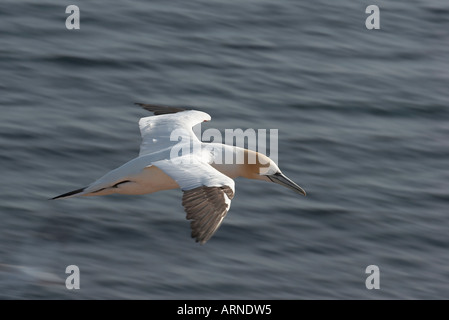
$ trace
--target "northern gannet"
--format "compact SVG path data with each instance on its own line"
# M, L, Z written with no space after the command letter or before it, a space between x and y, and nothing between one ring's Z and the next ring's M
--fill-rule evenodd
M86 187L56 196L51 200L79 196L99 196L117 193L136 195L153 193L159 191L179 188L183 191L182 204L187 214L186 218L191 221L191 236L202 244L206 243L217 230L229 210L235 191L234 178L242 177L276 183L291 189L300 194L307 195L303 189L283 174L274 161L265 155L251 150L218 143L202 143L193 132L193 126L211 120L210 114L200 111L174 107L135 103L145 109L154 113L154 116L140 118L139 125L142 138L139 156L111 171ZM243 159L242 163L224 163L225 153L230 153L233 159ZM174 147L184 152L174 152Z

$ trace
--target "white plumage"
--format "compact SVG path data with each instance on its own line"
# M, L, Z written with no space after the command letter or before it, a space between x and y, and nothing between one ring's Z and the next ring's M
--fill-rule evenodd
M155 116L141 118L139 123L142 139L139 156L126 163L120 167L109 172L86 187L63 194L52 199L68 198L78 196L89 196L106 195L115 193L126 194L145 194L165 190L179 188L184 192L182 202L187 214L187 219L191 220L192 237L201 243L208 241L217 230L230 208L230 204L235 192L234 178L242 176L247 178L275 182L285 186L305 195L304 190L282 174L277 165L266 156L259 154L268 164L255 163L232 164L224 164L218 161L218 156L222 157L224 151L248 155L254 151L218 144L206 144L200 141L193 132L193 126L211 119L210 115L201 111L154 105L140 104L144 109L154 112Z

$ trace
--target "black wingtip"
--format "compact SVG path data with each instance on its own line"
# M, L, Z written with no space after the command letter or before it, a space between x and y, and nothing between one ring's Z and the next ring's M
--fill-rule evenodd
M86 188L81 188L79 189L62 194L57 196L53 198L47 199L50 200L55 200L61 198L67 197L70 196L83 192L85 189Z
M146 110L154 113L154 115L159 115L170 114L185 111L190 109L183 108L167 106L163 105L143 104L144 103L135 103L135 104L140 106L144 109Z

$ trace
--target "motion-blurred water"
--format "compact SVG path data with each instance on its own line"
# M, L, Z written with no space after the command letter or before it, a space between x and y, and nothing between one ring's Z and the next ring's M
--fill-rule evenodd
M394 299L449 299L449 120L449 3L445 1L295 1L291 0L267 1L127 1L113 4L105 1L77 1L81 14L81 30L65 29L66 8L72 1L5 1L0 2L0 169L0 298L27 299ZM305 198L275 184L238 180L231 210L215 236L203 247L190 239L190 228L181 204L181 191L175 190L142 196L114 196L47 201L50 197L84 186L137 155L140 143L137 119L150 115L132 104L137 102L192 105L211 114L213 121L203 128L279 129L279 167L309 193ZM81 290L68 291L64 285L67 265L78 265L81 273ZM365 8L374 3L381 9L381 30L365 29ZM365 289L365 267L373 264L380 267L380 290Z

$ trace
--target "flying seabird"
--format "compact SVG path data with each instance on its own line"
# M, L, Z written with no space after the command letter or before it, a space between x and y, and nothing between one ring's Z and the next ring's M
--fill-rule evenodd
M154 116L141 118L139 124L142 140L139 156L106 174L86 187L62 194L51 199L59 199L80 196L99 196L117 193L136 195L153 193L159 191L179 188L183 191L182 204L187 214L186 218L191 221L191 236L202 244L206 243L218 229L227 213L235 193L234 178L242 177L276 183L291 189L299 194L306 195L303 189L283 174L274 161L265 155L251 150L218 143L202 143L193 132L193 126L211 120L210 115L201 111L175 107L136 103L146 110L153 112ZM233 159L242 158L242 162L225 163L225 153L231 154Z

